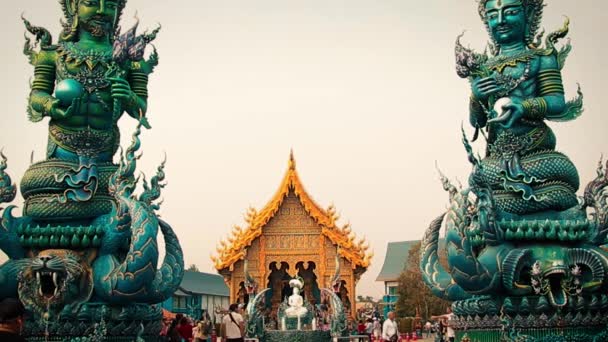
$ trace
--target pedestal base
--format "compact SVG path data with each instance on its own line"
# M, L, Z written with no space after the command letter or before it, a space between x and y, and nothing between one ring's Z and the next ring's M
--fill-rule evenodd
M328 342L332 341L330 331L266 331L262 340L262 341L267 342L287 342L285 341L294 342Z
M500 330L478 330L458 331L456 334L456 341L467 342L488 342L511 341L540 342L595 342L608 341L608 329L604 327L600 327L588 328L536 328L524 329L508 332L504 332Z
M46 321L41 317L36 316L26 321L24 335L28 341L51 341L74 342L104 341L111 342L132 342L136 341L154 342L159 341L159 335L162 328L162 311L160 306L144 304L134 304L126 306L112 306L100 303L88 303L83 305L77 313L72 315L63 314L57 318Z

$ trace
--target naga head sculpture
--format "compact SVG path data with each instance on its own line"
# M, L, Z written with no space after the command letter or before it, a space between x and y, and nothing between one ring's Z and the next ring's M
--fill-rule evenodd
M0 149L0 203L6 203L10 202L14 200L16 195L16 187L12 182L10 177L5 172L7 165L7 159Z
M544 5L544 0L479 0L479 14L485 25L495 45L499 47L503 44L507 44L518 41L522 41L529 46L534 46L542 17Z
M61 41L73 41L78 39L78 33L81 28L95 37L108 35L112 41L118 28L119 21L127 1L128 0L59 0L66 20L63 23L64 28L61 37Z
M591 293L599 288L603 282L605 274L603 261L597 251L579 248L567 248L556 246L535 247L523 250L514 250L506 258L504 269L503 283L508 292L513 295L520 294L544 296L550 305L556 308L565 307L572 299L580 296L584 293Z

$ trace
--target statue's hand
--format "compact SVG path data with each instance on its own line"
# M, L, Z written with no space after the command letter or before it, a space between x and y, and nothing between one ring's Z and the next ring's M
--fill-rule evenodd
M118 100L124 108L129 108L133 110L133 112L137 112L138 100L137 96L132 90L129 83L125 79L118 77L108 78L112 83L111 90L111 95L114 100ZM142 117L138 119L144 128L150 129L151 127L146 118Z
M79 110L81 101L80 97L73 99L71 105L65 109L61 107L61 101L58 99L51 99L48 103L46 110L49 115L52 119L65 119L71 116Z
M490 96L494 94L500 90L500 86L497 84L496 79L492 76L487 77L475 79L472 83L472 89L473 95L476 99L481 100L486 100Z
M130 108L137 104L137 98L136 94L132 91L130 86L128 82L124 79L119 77L107 78L111 83L111 95L114 100L119 100L122 105Z
M524 108L521 99L517 98L510 98L507 100L503 102L505 103L500 102L502 99L497 102L498 106L502 111L497 117L488 121L488 123L498 123L505 128L511 128L515 122L521 119L524 115Z

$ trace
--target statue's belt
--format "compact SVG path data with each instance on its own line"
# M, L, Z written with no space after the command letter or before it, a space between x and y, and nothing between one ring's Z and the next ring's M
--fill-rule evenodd
M111 129L105 130L96 130L91 128L81 129L70 129L56 125L49 125L49 137L52 142L61 148L79 155L92 157L103 152L113 152L118 142L118 127L116 126Z
M516 135L511 132L502 132L493 144L491 144L489 148L491 156L495 158L510 158L514 154L533 150L539 146L545 140L549 133L549 128L545 125L535 128L523 135Z

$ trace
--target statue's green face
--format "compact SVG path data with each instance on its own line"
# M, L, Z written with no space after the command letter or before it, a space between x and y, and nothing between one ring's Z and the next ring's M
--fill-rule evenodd
M526 23L526 14L521 0L491 0L486 3L486 18L492 35L495 41L499 44L506 44L525 41Z
M117 17L118 5L117 0L80 0L78 3L78 14L79 20L85 30L89 32L94 36L101 37L112 33L115 18Z

